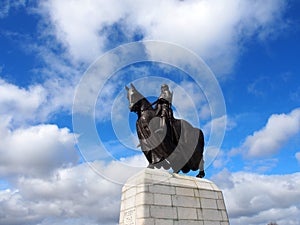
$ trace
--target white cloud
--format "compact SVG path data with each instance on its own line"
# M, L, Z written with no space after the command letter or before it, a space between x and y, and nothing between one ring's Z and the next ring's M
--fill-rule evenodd
M72 79L66 78L53 77L48 79L42 84L34 84L26 88L20 87L14 84L6 82L0 78L0 114L2 117L11 118L11 122L14 126L18 126L27 124L47 121L54 113L60 111L71 112L71 108L74 96L75 82L76 78Z
M46 94L47 96L45 89L41 85L31 86L28 89L20 88L12 84L6 82L0 79L0 115L5 116L13 117L14 122L20 123L27 120L34 120L38 117L37 112L41 105L46 102Z
M227 163L228 165L229 160L227 156L223 150L215 149L215 150L217 153L215 159L214 161L213 159L213 167L216 168L220 168L218 169L224 168ZM206 154L208 151L208 150L210 151L211 149L207 149Z
M260 157L271 156L279 151L280 149L286 142L300 131L300 108L296 108L288 114L275 114L271 115L265 127L260 130L255 132L247 137L244 143L242 144L241 149L246 152L247 156L252 157Z
M8 177L12 178L15 176L43 176L51 174L56 169L65 166L69 166L75 163L77 163L78 157L74 147L75 143L74 135L66 128L58 128L57 125L51 125L43 124L26 128L20 128L13 130L9 128L9 120L0 121L6 123L0 127L1 138L0 149L1 158L0 159L0 173L2 177Z
M275 158L268 158L264 159L257 159L249 161L245 161L244 164L244 171L247 171L261 173L266 173L272 171L273 168L276 168L277 164L278 166L279 159Z
M53 34L58 42L64 45L68 55L57 55L57 49L48 49L37 46L39 54L48 66L47 70L36 70L49 78L41 85L33 85L25 89L0 80L0 124L0 172L1 176L22 177L13 181L15 189L0 190L0 224L38 224L42 225L55 224L116 224L119 212L121 187L104 179L83 164L69 168L60 168L76 162L77 158L74 148L73 136L68 129L46 124L35 126L26 126L15 129L10 128L12 119L16 123L24 125L29 121L39 122L47 119L50 114L60 109L70 110L72 102L75 84L78 79L77 62L89 63L97 56L121 41L108 45L109 40L115 35L113 25L119 24L122 33L129 41L138 31L147 39L157 39L179 43L195 51L211 64L215 71L228 72L232 69L245 40L249 37L258 36L259 40L266 38L282 29L274 30L283 24L281 20L285 7L284 1L275 0L259 1L242 0L216 1L148 1L103 1L67 1L49 0L40 3L40 11L45 16L43 22L48 24L48 29L41 30L44 39ZM278 177L274 176L264 179L260 175L242 174L231 174L227 171L223 177L225 196L229 199L228 206L233 216L233 223L244 224L256 223L257 217L250 217L256 213L264 220L273 216L282 216L276 221L282 224L293 224L285 218L296 221L299 214L299 205L291 201L294 197L299 202L299 191L288 192L286 187L299 186L299 175ZM138 168L124 171L118 163L93 162L91 166L98 171L123 181ZM139 156L121 160L130 165L144 164L146 159ZM269 124L279 123L287 117L294 121L296 114L279 115ZM284 204L286 208L274 207L284 196L288 196ZM298 129L291 124L293 128L282 125L288 132L289 137ZM209 111L205 106L200 114L204 119L208 117ZM222 125L227 118L223 117L215 120L215 126ZM77 67L73 70L64 59L71 59L71 64ZM266 190L273 185L275 180L276 189L273 188L271 194ZM261 134L272 135L267 128ZM265 193L266 197L256 196L257 192ZM192 95L197 101L202 101L200 96ZM7 15L8 11L5 7L1 15ZM258 141L261 137L257 135L252 140ZM250 186L255 187L253 191L247 192ZM278 137L279 144L286 141ZM246 147L252 147L251 139ZM275 196L274 204L269 200ZM255 211L257 205L261 212ZM247 213L252 214L242 218ZM106 95L109 99L113 96ZM264 200L267 204L263 205Z
M155 39L178 43L195 51L211 63L215 70L224 74L231 70L241 49L241 45L247 38L255 36L259 39L265 39L280 32L284 26L282 19L286 2L277 0L258 1L232 0L225 2L221 0L213 1L174 1L170 0L164 1L155 0L150 2L146 1L119 1L115 0L107 2L102 0L85 2L49 0L40 4L40 9L45 18L50 19L50 24L58 41L64 44L73 59L77 60L90 61L106 50L109 41L114 40L114 36L118 35L127 41L132 40L134 35L138 32L146 39ZM123 40L119 41L108 46L116 46ZM118 26L120 33L115 32Z
M75 1L59 1L53 0L53 1L42 2L43 13L46 13L48 18L50 18L51 22L50 26L54 28L57 39L66 46L71 56L76 60L87 60L89 61L95 59L101 52L104 48L105 36L99 35L106 26L110 26L122 18L124 15L121 2L115 1L106 2L104 1L89 1L85 2Z
M62 112L71 113L72 109L72 105L74 97L75 89L78 80L78 76L67 76L63 78L55 77L53 77L45 81L43 85L44 88L47 92L47 102L41 106L40 111L37 113L43 115L44 118L48 119L55 113Z
M122 161L126 163L128 165L130 165L136 167L142 167L146 168L148 164L148 160L147 162L145 155L144 157L144 154L139 154L132 157L128 158L122 158L120 159L121 163Z
M214 119L213 120L208 122L203 128L204 133L208 135L213 126L216 127L216 130L220 129L224 127L226 127L226 130L230 130L234 128L233 127L237 126L236 125L235 121L227 116L228 115L225 115Z
M49 175L58 168L71 165L78 162L78 156L75 148L75 138L68 128L60 128L56 125L43 124L37 125L30 125L46 121L52 113L64 107L65 109L70 108L73 97L72 93L73 88L69 86L64 86L65 82L61 82L57 79L50 79L42 85L36 84L25 88L17 86L0 79L0 133L1 137L0 148L0 174L2 178L6 178L12 180L17 176L42 176Z
M92 167L83 164L68 168L64 168L57 170L55 174L45 179L41 177L34 178L24 177L19 178L15 183L15 190L9 189L0 191L0 215L3 216L0 224L37 224L41 225L56 224L116 224L118 221L121 193L121 186L105 179L101 176L109 174L117 180L121 180L125 182L127 178L137 172L140 168L134 168L136 164L142 161L141 155L120 160L128 165L132 165L132 170L124 170L118 162L114 161L107 163L96 161L90 164ZM243 172L233 173L225 169L220 173L213 176L212 180L220 187L223 192L231 224L247 224L264 225L271 221L275 221L279 224L285 224L290 225L299 223L299 212L300 192L299 188L300 182L300 173L288 175L271 175L269 176Z
M21 190L15 191L6 190L1 192L4 197L0 201L1 212L5 215L0 222L1 225L16 224L49 224L54 221L58 224L70 224L71 221L78 221L77 224L116 224L118 219L120 203L120 198L121 188L106 182L98 177L93 177L93 179L87 178L79 183L78 180L53 180L50 182L43 180L27 180L22 183L23 186Z
M137 172L141 168L136 168L124 170L119 166L120 164L114 161L107 163L99 161L95 161L88 166L87 164L82 164L69 168L58 169L49 179L23 177L18 179L15 183L16 190L9 189L0 191L0 215L1 217L0 224L41 224L39 225L58 224L117 224L119 215L122 185L114 183L110 180L107 180L102 176L109 171L116 180L122 180L124 184L128 178ZM135 163L140 160L140 156L124 159L122 160L128 164ZM97 169L97 174L94 170Z
M223 192L231 224L247 224L264 225L275 221L279 224L287 224L285 225L299 224L299 212L300 192L299 188L300 182L300 173L298 173L287 175L262 175L251 173L240 172L236 173L231 173L227 170L223 170L221 173L216 175L212 178L221 189Z

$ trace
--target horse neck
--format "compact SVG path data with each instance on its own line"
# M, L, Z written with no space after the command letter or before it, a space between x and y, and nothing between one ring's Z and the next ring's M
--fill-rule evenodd
M148 110L148 109L152 109L152 106L149 101L145 98L142 99L140 105L141 103L140 107L141 111Z
M145 98L141 99L137 104L138 104L138 109L139 109L137 113L138 115L138 117L140 117L144 111L151 110L153 110L152 106L149 101Z

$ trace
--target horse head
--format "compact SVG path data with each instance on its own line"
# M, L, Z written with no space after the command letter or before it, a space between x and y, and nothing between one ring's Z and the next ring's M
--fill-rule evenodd
M136 112L140 109L137 107L137 103L141 100L144 99L144 96L138 91L137 90L133 84L131 82L130 87L130 88L126 86L125 87L127 91L127 98L129 101L129 108L131 112Z

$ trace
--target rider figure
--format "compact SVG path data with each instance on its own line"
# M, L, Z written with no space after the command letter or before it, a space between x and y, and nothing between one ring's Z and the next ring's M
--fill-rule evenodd
M173 94L169 89L168 85L167 84L163 84L162 86L161 84L161 93L159 97L152 105L156 104L156 116L159 116L160 118L160 128L154 132L157 132L155 133L163 131L163 129L166 124L166 120L169 119L169 121L171 121L173 117L173 112L171 107L172 105L172 100Z

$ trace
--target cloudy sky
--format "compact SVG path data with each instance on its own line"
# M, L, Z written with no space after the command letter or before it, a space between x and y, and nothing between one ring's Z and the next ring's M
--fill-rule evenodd
M64 225L68 224L105 225L118 224L121 188L127 178L147 165L144 157L136 146L135 121L136 115L129 113L124 86L131 82L153 102L159 94L161 82L169 84L174 93L174 110L177 117L184 118L204 131L206 143L206 178L212 180L223 190L231 224L242 224L265 225L270 222L276 222L280 225L300 225L300 201L300 67L299 63L300 55L300 3L296 0L167 0L163 1L73 0L2 0L0 6L0 225Z

